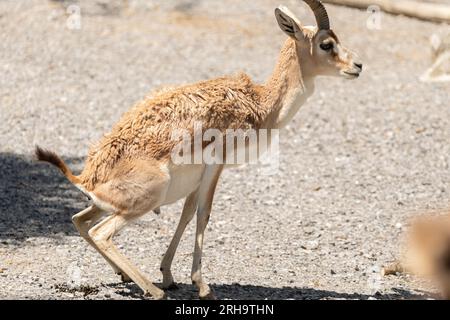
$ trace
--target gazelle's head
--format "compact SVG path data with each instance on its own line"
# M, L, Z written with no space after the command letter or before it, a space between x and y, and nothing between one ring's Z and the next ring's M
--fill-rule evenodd
M348 79L353 79L358 77L362 71L362 64L356 54L342 45L334 32L331 30L328 15L324 6L319 0L302 0L310 6L314 13L317 23L317 27L312 27L302 26L300 22L290 10L283 6L276 9L275 13L279 26L283 32L296 41L297 45L297 53L301 60L308 64L313 66L314 74L320 76L342 76Z

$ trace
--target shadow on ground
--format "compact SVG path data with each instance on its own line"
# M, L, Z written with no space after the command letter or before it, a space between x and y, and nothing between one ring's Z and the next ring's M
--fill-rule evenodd
M413 292L398 288L392 288L392 293L384 294L367 295L355 293L342 293L324 290L318 290L310 288L288 287L278 288L248 285L241 285L236 283L234 284L212 284L211 287L214 291L217 298L221 300L225 300L229 299L236 300L262 300L266 299L273 300L286 300L290 299L299 300L335 299L356 300L366 300L370 298L375 298L379 300L418 300L430 298L434 298L432 294L428 292ZM196 289L193 285L183 284L177 284L178 288L174 290L167 291L168 299L178 299L185 300L198 299L198 294ZM105 286L116 289L116 293L128 298L139 299L144 299L141 291L135 284L113 283ZM157 286L162 287L158 283Z
M63 177L59 171L47 164L35 161L31 156L27 157L9 153L0 153L0 241L10 240L22 241L29 237L41 236L50 237L61 235L73 235L77 234L71 222L71 216L88 205L81 193ZM68 164L80 163L83 159L73 158L65 158Z

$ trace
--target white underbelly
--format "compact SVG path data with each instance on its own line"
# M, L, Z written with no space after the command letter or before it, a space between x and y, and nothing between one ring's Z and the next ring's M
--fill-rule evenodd
M162 205L166 205L171 204L177 201L186 197L196 190L199 186L201 182L202 177L205 166L203 165L169 165L169 167L167 168L169 176L169 184L164 202Z

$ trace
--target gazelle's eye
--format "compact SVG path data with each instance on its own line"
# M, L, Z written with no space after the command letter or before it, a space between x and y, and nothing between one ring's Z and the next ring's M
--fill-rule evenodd
M331 43L324 43L320 44L320 48L325 51L330 51L333 47L333 43L329 42Z

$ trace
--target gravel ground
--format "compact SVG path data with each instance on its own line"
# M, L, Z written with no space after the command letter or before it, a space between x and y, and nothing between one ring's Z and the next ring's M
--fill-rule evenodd
M271 176L263 175L253 166L226 171L219 185L211 221L207 231L204 258L204 276L221 299L411 299L432 297L433 288L413 277L404 275L382 278L379 273L381 266L396 259L402 234L410 218L427 210L447 208L450 198L450 131L449 84L423 84L417 79L430 63L429 37L432 33L444 31L448 26L388 15L382 15L381 30L367 30L366 25L368 14L362 11L328 5L335 31L347 46L359 52L365 64L365 71L359 80L350 82L339 79L319 79L315 94L281 135L281 161L279 173ZM70 1L2 0L0 7L0 298L67 299L141 299L140 290L133 284L121 284L102 258L79 237L69 217L87 206L87 200L53 168L33 161L31 155L34 143L50 147L62 155L77 172L81 169L89 145L107 131L121 114L153 88L163 85L183 84L244 70L260 83L270 75L284 37L277 27L272 11L281 0L240 1L236 0L219 1L205 0L137 1L78 1L82 11L81 30L68 29L66 9ZM123 231L116 241L127 255L156 283L162 282L159 263L176 227L181 207L179 203L164 208L161 217L149 214ZM189 280L195 229L191 223L182 241L173 266L174 279L181 284L179 290L169 292L169 299L198 297ZM312 15L292 0L283 0L307 23L313 22Z

